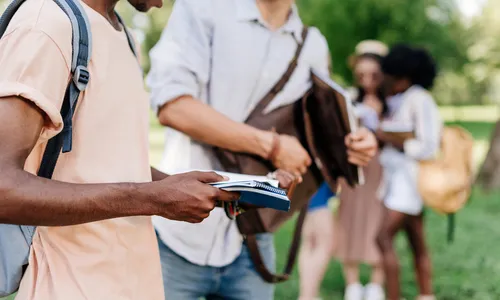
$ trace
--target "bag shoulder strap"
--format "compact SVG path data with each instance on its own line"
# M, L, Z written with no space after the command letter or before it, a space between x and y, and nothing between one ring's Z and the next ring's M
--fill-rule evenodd
M250 256L257 271L263 280L269 283L279 283L288 280L293 270L296 260L301 241L302 228L308 209L308 205L305 205L300 212L296 223L292 241L288 254L287 262L282 274L273 274L266 266L260 252L255 235L250 235L246 236L246 241Z
M276 96L285 86L291 77L296 68L298 64L298 60L302 51L304 45L308 34L308 27L304 25L302 32L302 39L298 45L294 56L290 62L286 71L279 80L271 89L259 102L248 117L247 120L251 119L254 116L259 114L263 112L264 110Z

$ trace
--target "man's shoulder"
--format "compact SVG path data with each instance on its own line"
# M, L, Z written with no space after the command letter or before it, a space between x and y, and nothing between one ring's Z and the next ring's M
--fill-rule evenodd
M318 48L318 46L322 50L328 49L328 46L327 41L325 37L318 28L314 27L309 27L308 30L308 35L307 39L308 39L307 43L311 43L314 48Z
M71 41L72 35L72 31L71 22L69 18L53 0L27 0L19 9L12 19L5 34L6 38L9 34L13 34L17 31L21 34L24 32L34 31L41 32L44 36L52 41L60 50L67 60L71 57L72 49ZM28 38L32 35L25 35ZM38 41L32 41L35 43Z

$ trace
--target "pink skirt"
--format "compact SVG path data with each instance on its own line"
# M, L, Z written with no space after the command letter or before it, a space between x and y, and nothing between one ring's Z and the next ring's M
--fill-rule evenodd
M378 190L380 186L382 177L382 169L377 156L372 161L364 170L366 182L363 186L359 186L354 189L347 185L344 180L340 180L340 203L339 208L335 217L335 226L334 230L335 248L334 256L342 262L354 262L365 263L371 265L379 264L380 260L380 253L376 242L376 238L380 228L382 221L384 210L383 202L378 197Z

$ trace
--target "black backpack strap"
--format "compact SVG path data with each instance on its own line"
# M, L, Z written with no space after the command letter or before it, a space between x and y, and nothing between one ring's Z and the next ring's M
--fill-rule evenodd
M72 148L72 123L74 114L80 94L85 90L90 79L90 75L87 67L90 60L91 52L91 33L89 23L85 13L78 0L54 0L59 7L64 11L70 20L73 29L72 42L72 58L71 73L72 77L66 90L61 110L64 126L63 130L49 141L43 156L38 175L47 178L51 178L61 151L64 153L70 152Z
M50 139L44 153L38 175L47 178L51 178L58 158L61 151L66 152L71 151L72 145L72 119L78 100L80 93L84 91L89 81L89 73L87 67L90 60L91 50L91 35L90 26L84 10L78 0L54 0L56 4L60 7L70 20L72 28L72 59L71 72L72 78L66 90L61 110L61 114L64 125L62 132ZM0 18L0 39L7 29L8 24L25 0L14 0L7 8Z

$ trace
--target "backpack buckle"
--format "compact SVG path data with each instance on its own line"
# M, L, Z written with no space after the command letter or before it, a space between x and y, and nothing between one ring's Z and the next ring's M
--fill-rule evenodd
M90 78L90 74L86 66L78 65L76 68L73 75L73 80L76 86L80 92L84 91L86 88Z

